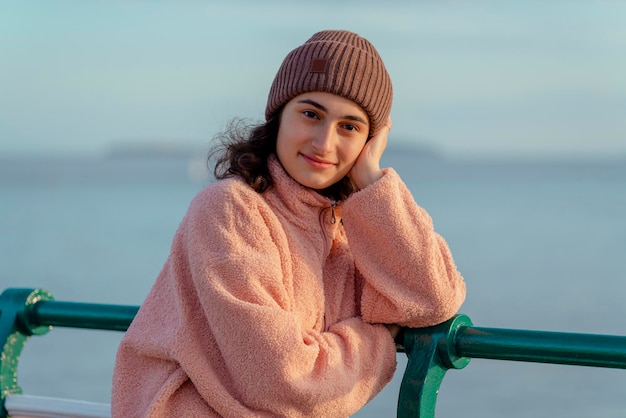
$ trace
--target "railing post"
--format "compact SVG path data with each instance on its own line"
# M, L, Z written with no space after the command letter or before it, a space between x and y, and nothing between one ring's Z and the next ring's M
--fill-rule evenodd
M416 329L406 329L404 335L404 348L409 359L399 391L397 418L434 418L438 391L447 370L452 368L459 369L464 368L469 362L471 358L458 356L455 341L456 334L460 328L473 325L470 318L465 315L458 315L443 323L432 327Z
M17 382L17 366L22 349L30 335L39 335L47 333L51 327L38 325L34 322L32 313L35 304L40 301L53 300L53 296L49 292L39 289L7 289L0 296L0 342L2 349L0 356L0 417L7 417L7 412L4 406L6 397L11 394L23 393Z

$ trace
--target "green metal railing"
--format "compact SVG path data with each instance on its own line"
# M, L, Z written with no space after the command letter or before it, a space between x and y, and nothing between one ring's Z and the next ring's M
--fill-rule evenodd
M2 349L0 356L0 418L4 418L8 416L5 406L6 397L12 394L19 394L23 392L18 384L17 369L21 352L28 338L33 335L42 335L50 331L53 326L104 330L125 331L131 323L139 308L135 306L130 306L84 303L55 301L49 292L39 289L7 289L0 296L0 342Z
M467 315L458 315L448 321L433 327L417 329L406 329L404 339L405 351L409 359L400 390L398 405L398 417L406 418L411 417L434 418L438 390L447 370L464 368L472 358L503 360L626 369L626 336L622 336L536 331L475 327Z
M492 359L626 369L626 336L598 335L474 327L468 316L458 315L448 321L433 327L417 329L405 329L403 346L398 346L398 350L406 353L409 359L400 388L397 412L398 417L434 418L439 387L448 369L462 369L474 358ZM47 333L53 326L122 331L127 329L138 310L138 306L111 305L55 301L49 292L39 289L7 289L0 296L0 342L2 349L0 360L0 418L8 416L4 406L7 395L22 393L17 381L17 366L22 349L30 335L41 335Z

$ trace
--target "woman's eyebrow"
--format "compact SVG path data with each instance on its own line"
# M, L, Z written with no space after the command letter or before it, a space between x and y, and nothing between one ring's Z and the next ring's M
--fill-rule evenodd
M302 99L297 101L299 102L297 103L309 104L324 112L328 112L327 108L321 104L313 100L309 99ZM368 125L368 121L359 116L351 115L346 115L341 118L360 122L366 125Z
M309 99L302 99L297 101L299 102L297 103L309 104L325 112L327 112L327 108L321 104L313 100Z
M362 117L351 115L347 115L342 118L347 119L360 122L367 126L368 124L368 122L364 119Z

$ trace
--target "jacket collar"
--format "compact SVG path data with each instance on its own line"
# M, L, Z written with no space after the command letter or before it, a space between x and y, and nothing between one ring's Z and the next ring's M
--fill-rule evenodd
M275 155L271 155L268 159L268 163L270 174L274 182L274 186L266 194L266 199L279 211L285 216L291 219L297 224L307 229L312 228L318 228L320 219L326 223L330 223L331 215L331 208L336 221L334 225L338 225L341 218L341 206L338 202L334 202L312 189L303 186L293 179L285 170ZM319 218L324 215L326 218Z

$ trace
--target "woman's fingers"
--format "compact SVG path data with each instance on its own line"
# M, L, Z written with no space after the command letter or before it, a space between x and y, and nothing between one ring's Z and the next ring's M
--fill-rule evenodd
M382 172L380 168L380 161L387 145L387 140L391 127L391 119L388 118L387 123L373 136L366 143L352 168L350 176L356 184L359 189L366 187L382 177Z

